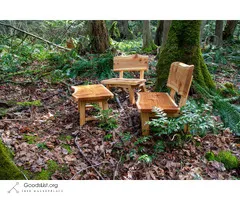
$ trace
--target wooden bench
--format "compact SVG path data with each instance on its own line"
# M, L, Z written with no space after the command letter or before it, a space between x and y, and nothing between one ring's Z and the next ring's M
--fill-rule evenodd
M142 92L138 93L137 107L140 112L141 116L141 120L142 132L143 135L149 135L149 125L145 123L152 117L156 117L152 110L154 106L162 109L169 117L175 117L179 116L180 112L180 108L186 104L187 99L192 80L192 75L194 67L193 65L187 65L183 63L179 62L175 62L171 64L167 85L170 89L170 96L168 93L154 92ZM181 96L179 103L179 105L177 105L174 99L176 93Z
M108 108L108 102L107 102L109 98L113 98L114 95L104 86L101 84L98 84L94 85L88 85L74 86L70 87L74 90L74 93L72 95L74 99L74 100L78 102L78 109L80 113L80 126L84 125L86 121L93 120L96 118L92 117L86 118L85 110L89 107L93 107L91 105L87 105L87 103L98 103L100 107L104 110L107 110Z
M148 56L144 56L135 54L137 55L124 56L120 56L114 57L114 62L113 69L115 72L119 72L119 78L114 78L101 81L102 84L106 85L107 88L118 87L125 89L128 89L129 93L130 102L131 104L135 104L134 90L135 88L139 88L146 93L146 89L145 84L146 80L144 78L144 71L148 70ZM123 78L123 73L127 71L139 71L140 73L140 78L138 79L127 78Z

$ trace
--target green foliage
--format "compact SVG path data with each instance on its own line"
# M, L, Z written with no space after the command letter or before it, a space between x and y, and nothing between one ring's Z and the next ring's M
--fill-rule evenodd
M25 139L27 143L31 144L35 144L38 138L36 138L38 137L34 135L30 135L24 134L23 137L24 141Z
M165 151L165 144L162 140L158 140L155 144L154 146L154 150L156 153L160 153Z
M112 77L113 73L112 71L113 67L113 56L110 52L106 54L102 54L98 55L99 54L94 54L88 55L88 57L83 58L83 57L78 60L74 61L71 65L66 65L62 68L65 73L66 71L66 75L71 78L74 78L78 76L83 77L96 77L100 79L108 78Z
M205 154L205 158L209 161L213 161L217 158L215 158L215 154L211 151L210 151Z
M70 135L60 135L59 138L59 140L64 141L70 141L73 137Z
M65 144L60 145L67 150L70 155L72 152L72 150L70 146L71 145Z
M105 130L110 131L108 130L112 130L118 127L117 120L117 115L115 114L113 114L113 110L111 109L103 110L98 107L96 107L98 110L99 111L96 117L99 121L99 127L104 129Z
M233 155L232 154L230 151L220 151L216 157L216 159L218 162L222 162L224 165L226 169L234 169L239 167L239 161L237 157Z
M3 108L0 108L0 118L4 117L7 113L7 109Z
M181 108L181 114L179 117L175 118L168 118L164 112L160 109L158 108L154 108L154 112L156 113L157 119L153 119L152 121L146 122L149 124L153 126L153 130L158 136L165 135L170 135L176 133L183 133L184 128L184 124L188 126L191 134L201 135L205 135L208 131L214 129L214 121L212 117L211 116L212 108L210 105L206 104L198 104L194 101L188 101L186 105Z
M30 101L22 102L17 102L17 105L27 107L34 106L38 106L36 107L42 106L42 104L40 100L36 100L34 101L28 102Z
M14 163L11 158L11 155L9 151L2 142L0 139L0 180L23 180L25 179L23 175L18 168Z
M114 21L111 26L109 30L109 34L111 38L115 40L119 40L120 36L120 33L118 28L117 25L118 22L116 21Z
M57 161L52 160L48 160L47 163L47 169L42 169L42 171L34 178L37 180L49 180L51 178L52 174L54 174L56 170L60 169L59 168L59 165L55 162Z
M134 143L134 145L144 144L145 143L151 139L151 136L142 136L138 138Z
M209 90L206 88L201 87L199 84L194 81L193 87L194 85L194 90L200 95L201 95L203 99L207 102L212 102L214 109L216 109L220 115L223 121L225 126L230 127L231 130L235 132L236 135L240 135L240 114L236 107L235 107L227 101L225 100L214 91L213 90Z
M42 142L37 144L35 145L40 149L48 149L45 142Z
M124 40L120 42L114 41L112 41L112 44L114 48L118 49L118 50L127 54L134 54L138 53L141 54L142 52L142 40L143 39L139 38L135 40Z
M152 161L152 157L146 154L143 155L138 158L139 161L147 163L151 163Z
M112 140L110 139L114 136L111 134L107 134L104 136L104 140Z

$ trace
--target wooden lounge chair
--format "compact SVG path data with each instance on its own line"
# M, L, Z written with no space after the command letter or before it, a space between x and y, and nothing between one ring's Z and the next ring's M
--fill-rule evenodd
M142 92L138 93L137 107L141 114L141 118L142 132L143 135L149 135L149 125L144 123L152 117L155 117L155 113L152 112L153 107L157 107L162 109L170 117L175 117L179 116L180 112L180 108L186 104L187 99L193 76L192 77L194 65L189 65L179 62L175 62L171 64L170 71L167 83L167 85L170 89L170 96L168 93L156 92ZM179 103L179 105L174 101L176 93L181 96Z
M107 88L118 87L129 90L129 94L130 102L131 104L135 104L134 89L138 87L143 91L146 92L146 89L145 84L146 80L144 78L144 71L148 70L148 56L144 56L135 54L137 55L124 56L120 56L114 57L114 63L113 70L117 72L119 72L119 78L115 78L104 80L100 83L105 84ZM123 78L123 73L127 71L139 71L140 73L140 77L139 79L127 78Z

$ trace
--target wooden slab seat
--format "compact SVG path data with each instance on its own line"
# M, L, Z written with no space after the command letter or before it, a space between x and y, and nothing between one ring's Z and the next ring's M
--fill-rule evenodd
M118 56L114 57L114 62L113 69L115 72L119 72L119 78L114 78L101 81L102 84L106 85L107 88L118 87L126 89L130 90L129 91L130 104L135 104L134 89L136 88L140 88L141 90L146 92L146 89L145 84L146 80L144 78L144 71L148 70L148 56L144 56L135 54L137 55L123 56ZM123 78L123 73L127 71L139 71L140 73L140 79Z
M141 116L142 134L147 136L149 133L149 125L145 124L151 117L155 117L155 113L152 112L152 109L155 107L161 108L169 117L175 117L179 116L181 107L186 104L190 87L192 82L192 77L194 66L192 65L187 65L183 63L179 62L175 62L171 64L167 85L170 89L170 96L168 93L154 92L142 92L138 93L138 99L136 104ZM176 92L181 96L178 106L174 101Z
M91 105L87 105L87 103L98 103L100 107L104 110L107 110L108 108L108 102L107 104L108 99L113 98L113 94L104 86L101 84L98 84L94 85L87 85L75 86L71 86L71 87L74 91L74 93L72 95L74 99L74 100L78 102L78 109L80 113L80 126L84 125L86 121L95 119L92 117L86 118L86 113L85 115L86 108L91 107L93 107Z

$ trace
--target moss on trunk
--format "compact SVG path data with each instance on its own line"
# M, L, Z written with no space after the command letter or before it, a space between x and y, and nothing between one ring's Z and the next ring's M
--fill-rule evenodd
M159 58L157 65L157 75L156 90L158 91L166 87L166 84L168 76L171 63L177 61L183 62L187 64L192 64L195 66L194 71L194 80L204 87L212 88L216 87L212 79L202 56L199 42L200 38L200 31L201 21L194 21L196 20L187 21L177 20L172 22L169 32L168 39L161 52Z
M12 161L10 154L8 150L4 145L0 139L0 180L21 180L25 179L23 175L18 168Z

